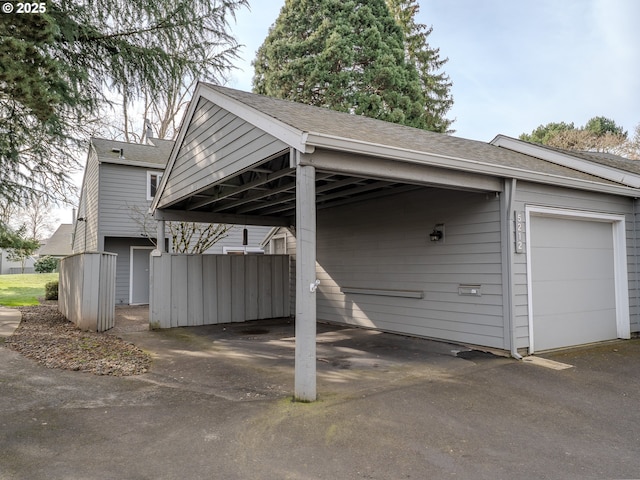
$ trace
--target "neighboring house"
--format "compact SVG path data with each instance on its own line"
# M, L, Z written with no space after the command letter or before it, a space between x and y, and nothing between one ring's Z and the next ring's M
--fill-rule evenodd
M38 254L39 257L50 256L60 259L73 253L72 244L73 232L74 224L61 224L43 246L39 249Z
M638 220L640 189L640 168L606 158L598 160L565 153L560 154L502 138L492 144L448 136L202 83L198 84L152 208L157 219L186 217L202 221L279 226L264 242L266 252L296 254L296 325L304 326L305 338L300 341L301 356L314 356L310 346L315 339L310 326L317 319L510 351L513 356L545 350L629 336L640 330L638 297Z
M147 304L149 296L149 255L153 248L156 234L156 222L147 214L173 146L173 141L150 139L150 144L135 144L92 137L90 144L79 203L77 217L73 230L73 253L93 251L105 251L117 254L116 279L116 304ZM264 228L250 229L248 233L248 246L243 246L243 226L231 228L229 235L210 249L210 253L221 253L225 250L242 251L257 246L268 230Z
M34 269L35 257L32 256L27 258L25 261L24 268L21 261L15 261L9 260L7 251L0 249L0 274L13 274L30 273L34 273Z

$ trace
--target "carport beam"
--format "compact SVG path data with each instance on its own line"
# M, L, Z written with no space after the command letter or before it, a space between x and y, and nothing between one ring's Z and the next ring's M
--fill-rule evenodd
M295 387L294 400L310 402L316 400L316 296L315 292L316 282L316 216L315 193L315 168L311 166L302 166L298 164L296 168L296 258L297 262L296 287L295 350Z

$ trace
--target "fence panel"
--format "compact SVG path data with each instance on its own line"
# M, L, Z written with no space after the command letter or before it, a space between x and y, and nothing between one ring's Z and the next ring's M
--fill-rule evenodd
M284 255L196 255L162 253L151 257L150 308L150 327L155 328L164 328L236 322L289 316L289 257Z
M113 328L115 321L115 292L116 254L104 252L87 252L65 257L60 261L58 310L68 319L82 329L101 332Z

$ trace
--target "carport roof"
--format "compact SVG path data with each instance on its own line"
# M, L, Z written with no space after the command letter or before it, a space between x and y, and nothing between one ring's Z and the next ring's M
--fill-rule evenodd
M373 153L377 147L407 152L418 152L432 156L438 156L466 161L470 170L475 165L479 171L483 165L491 165L511 169L547 174L553 176L581 179L591 181L609 183L604 179L572 169L563 167L543 159L495 147L489 143L449 135L441 134L361 116L264 96L209 84L203 84L210 89L267 115L278 121L299 131L303 137L306 146L345 150L349 149L357 153ZM510 172L504 171L504 176L511 177ZM402 153L397 153L396 158L400 159Z
M488 143L435 133L369 118L273 98L200 82L188 110L157 195L151 210L189 210L195 214L223 212L230 214L250 213L254 215L265 215L266 210L261 208L271 196L236 187L256 181L262 191L278 193L278 202L289 199L291 191L278 190L285 180L279 180L266 185L259 180L272 165L267 165L268 154L247 177L240 177L241 172L225 172L225 178L213 179L209 185L200 185L191 191L173 192L171 199L164 199L165 188L171 180L172 171L196 108L202 100L211 102L303 154L310 154L306 161L313 162L320 152L337 152L344 158L357 158L363 168L370 162L382 159L387 162L387 170L407 164L422 168L428 167L458 175L462 174L495 179L509 178L637 197L637 190L622 182ZM258 201L234 210L229 194L222 191L226 180L235 178L237 198L241 195L250 200L255 197ZM332 177L327 182L346 184L350 178ZM277 168L283 174L293 174L285 170L289 163L279 163ZM359 180L359 190L375 188L374 184L364 184ZM388 190L399 185L397 178L394 183L379 186ZM361 175L365 178L387 181L386 177ZM358 176L352 170L349 174L353 179ZM324 172L337 173L326 168ZM225 221L219 215L216 221ZM219 201L220 195L227 199Z

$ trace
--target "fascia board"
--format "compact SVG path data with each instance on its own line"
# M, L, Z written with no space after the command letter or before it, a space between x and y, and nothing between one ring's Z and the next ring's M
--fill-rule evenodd
M102 158L104 159L99 159L99 163L104 164L111 164L127 166L136 167L146 168L150 168L159 171L164 171L165 167L161 164L157 163L147 162L127 161L126 159L120 159Z
M196 86L193 96L185 113L182 123L166 166L155 196L149 208L149 212L152 213L156 210L166 187L167 182L175 163L179 151L185 138L188 127L191 123L193 116L195 112L203 85L199 82Z
M542 146L533 145L533 144L502 135L497 135L490 143L493 145L508 149L539 158L563 166L635 188L640 188L640 176L632 173L595 163L566 154L550 150Z
M451 169L491 175L502 178L515 178L536 183L543 183L632 197L640 197L640 190L627 186L609 185L590 180L574 179L558 175L539 172L505 166L500 166L480 161L461 158L394 147L314 133L308 133L307 138L308 144L314 147L375 156Z

